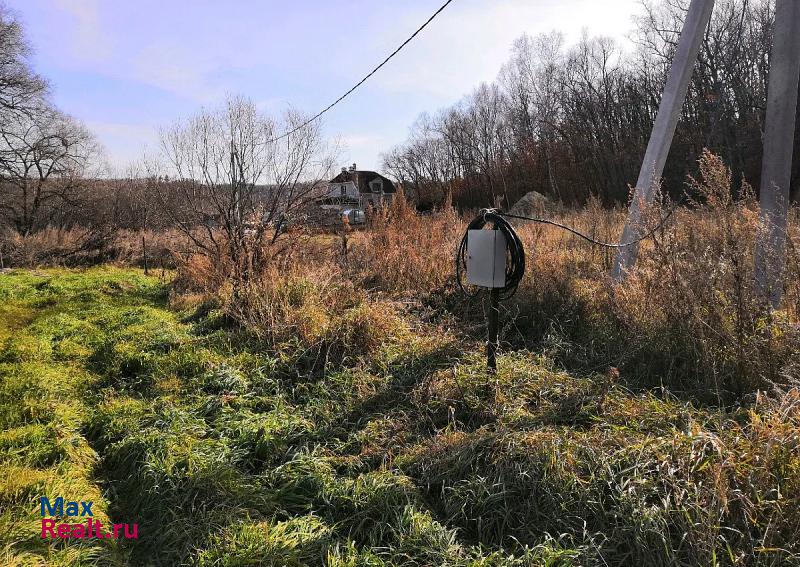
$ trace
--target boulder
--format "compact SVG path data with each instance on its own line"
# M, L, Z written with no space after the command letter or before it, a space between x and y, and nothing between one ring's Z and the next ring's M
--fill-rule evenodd
M535 191L526 194L514 204L511 208L506 211L510 214L534 217L541 217L546 216L548 212L554 212L555 207L553 201L544 195Z

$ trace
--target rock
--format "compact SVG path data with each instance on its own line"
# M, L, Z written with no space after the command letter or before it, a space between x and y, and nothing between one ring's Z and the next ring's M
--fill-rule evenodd
M515 203L510 209L506 211L510 214L525 216L538 217L546 216L548 212L552 212L555 209L553 201L544 195L535 191L528 193Z

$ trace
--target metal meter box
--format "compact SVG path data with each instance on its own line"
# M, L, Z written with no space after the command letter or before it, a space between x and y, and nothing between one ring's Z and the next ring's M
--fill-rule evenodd
M490 288L501 288L505 286L506 255L506 243L504 235L498 230L469 230L467 241L467 256L466 260L467 282L474 285Z

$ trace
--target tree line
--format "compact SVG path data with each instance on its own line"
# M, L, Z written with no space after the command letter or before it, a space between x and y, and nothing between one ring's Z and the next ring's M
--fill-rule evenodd
M644 0L632 36L636 49L624 50L612 38L583 36L575 45L567 46L563 34L554 32L533 37L525 35L514 41L511 55L494 82L481 85L454 106L418 117L406 142L384 154L384 166L414 194L423 207L436 205L450 192L455 203L463 208L499 204L507 207L532 190L566 204L580 204L595 196L608 206L628 202L630 186L635 183L690 0ZM734 171L734 187L741 187L743 179L758 188L775 0L717 0L703 43L664 174L663 188L672 198L680 198L686 189L686 175L693 171L704 147L723 157ZM800 160L796 160L794 181Z
M304 122L302 115L290 111L277 118L262 114L251 101L238 96L162 131L160 148L123 172L112 173L104 163L102 149L88 129L52 104L47 82L33 70L22 27L10 11L0 6L0 259L7 239L24 239L48 228L63 231L80 226L101 244L120 228L138 231L170 228L182 231L196 247L218 257L234 242L233 257L241 257L239 248L256 249L251 242L275 238L267 229L307 204L314 187L332 171L337 151L324 140L319 123L308 125L277 145L273 138ZM586 36L570 47L559 32L517 39L495 82L481 85L459 103L416 120L407 142L384 154L384 167L424 209L444 202L449 194L459 207L508 206L532 190L567 204L580 204L595 196L608 206L626 202L639 169L689 0L646 0L635 27L636 50L624 51L612 39ZM683 195L686 177L705 147L722 156L734 171L734 189L745 179L758 188L774 6L774 0L718 0L706 34L664 175L664 188L674 199Z
M262 113L251 99L233 95L217 108L203 109L190 118L161 130L159 147L121 172L109 168L101 147L87 127L58 109L51 101L48 82L33 70L23 28L12 12L0 3L0 266L12 248L24 247L41 232L55 232L57 241L65 231L84 231L75 252L83 252L86 247L104 247L120 229L143 232L172 229L183 234L191 246L219 262L222 257L232 259L234 273L246 273L262 243L274 238L290 216L300 215L322 180L327 179L335 164L336 148L325 141L319 122L306 124L306 116L290 110L275 118ZM289 130L293 134L277 142L276 137ZM58 243L47 242L52 249Z

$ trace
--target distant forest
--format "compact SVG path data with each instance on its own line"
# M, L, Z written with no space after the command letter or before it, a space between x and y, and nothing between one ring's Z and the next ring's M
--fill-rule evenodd
M689 0L647 0L631 34L637 48L625 51L610 38L584 36L576 45L566 46L563 34L556 32L535 37L524 35L514 42L511 56L493 83L480 85L462 101L433 115L423 114L413 126L407 142L384 154L384 168L404 183L407 193L413 193L422 208L437 205L450 191L454 203L463 209L496 204L506 207L531 190L567 204L581 204L594 196L608 206L627 202L631 185L635 184ZM678 200L685 194L687 175L693 173L704 147L723 157L732 170L737 191L744 179L758 190L774 11L774 0L718 0L704 41L664 174L664 192ZM798 199L797 176L800 159L795 160L792 199Z

